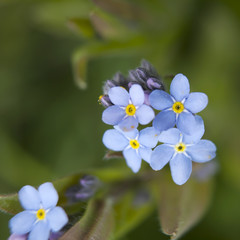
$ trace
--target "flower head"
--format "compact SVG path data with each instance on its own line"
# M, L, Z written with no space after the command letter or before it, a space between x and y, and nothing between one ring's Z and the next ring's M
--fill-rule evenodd
M107 124L113 125L117 125L124 131L130 131L134 129L138 126L138 122L143 125L150 123L154 117L154 112L152 108L144 103L144 94L143 90L140 85L134 84L128 91L122 87L113 87L109 90L108 95L111 101L115 105L107 107L104 111L102 117L103 122Z
M186 135L182 133L179 129L175 128L171 128L167 130L162 132L159 137L159 141L164 143L155 148L151 156L150 162L150 166L155 170L161 170L169 161L172 177L176 184L181 185L185 183L189 178L191 174L192 170L192 161L200 163L206 162L212 160L216 155L216 146L211 141L207 140L200 140L203 134L199 134L199 132L194 136Z
M48 240L51 232L57 232L68 222L68 218L64 210L60 207L56 207L58 200L58 195L52 183L47 182L39 186L38 191L33 187L28 185L23 187L19 192L19 199L22 206L25 210L21 212L16 215L10 220L9 225L11 233L18 235L23 235L29 233L28 240Z
M203 110L207 106L208 102L208 98L206 94L197 92L190 93L190 88L188 79L182 74L177 74L172 81L170 88L170 95L164 91L160 90L155 90L151 93L149 97L151 106L156 109L161 111L155 118L153 122L153 126L159 130L163 131L173 127L176 125L182 131L188 134L192 133L196 128L196 117L193 115Z
M103 138L103 142L106 147L114 151L123 151L123 155L126 160L127 164L135 173L139 171L141 164L142 159L149 163L150 159L150 156L152 152L152 148L156 146L158 137L158 132L153 128L146 128L142 131L134 130L130 132L125 132L121 131L117 126L116 129L107 130L104 134Z

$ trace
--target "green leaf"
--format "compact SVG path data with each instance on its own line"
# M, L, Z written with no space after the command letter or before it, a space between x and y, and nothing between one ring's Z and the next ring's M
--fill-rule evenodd
M159 215L162 231L166 234L171 236L171 239L177 239L180 237L200 220L203 215L208 207L212 194L212 186L213 186L211 181L199 182L192 178L188 182L181 186L176 185L170 178L170 177L165 175L161 185L160 184L161 189L159 207Z
M5 212L3 213L16 214L21 211L22 211L22 208L18 200L18 196L17 194L13 194L11 195L0 195L0 211Z
M136 54L138 49L139 50L140 50L142 45L143 45L144 39L140 37L135 37L126 41L119 41L93 42L88 44L83 47L82 47L75 51L72 58L73 73L75 82L80 89L86 89L87 85L87 66L90 59L101 56L131 54Z
M87 18L69 18L67 22L68 27L75 32L86 38L90 38L94 37L95 33L94 29L89 19Z
M89 240L93 239L98 240L104 240L111 239L114 227L113 203L111 199L97 199L90 202L84 215L75 225L60 238L60 240L79 240L77 239L85 240Z

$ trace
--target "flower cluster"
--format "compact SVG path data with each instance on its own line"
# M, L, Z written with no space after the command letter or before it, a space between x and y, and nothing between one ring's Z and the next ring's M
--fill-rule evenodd
M203 110L208 104L208 98L206 94L197 92L190 93L190 87L188 79L182 74L178 74L173 78L170 88L170 95L166 92L162 81L156 71L147 61L143 61L141 67L129 72L129 76L126 78L122 75L118 73L111 82L109 79L104 86L104 95L99 98L102 105L107 108L103 111L102 118L103 122L113 126L113 129L107 130L103 136L103 143L109 149L115 151L122 151L127 164L135 173L139 171L142 159L148 163L153 170L160 170L169 162L173 180L176 184L181 185L185 183L190 177L192 170L192 161L200 163L209 161L215 157L216 153L216 147L210 140L201 140L205 131L203 119L196 114ZM152 127L141 127L140 132L137 128L141 125L148 125L153 120ZM160 111L155 117L154 109Z
M20 202L22 206L25 210L21 212L16 215L10 220L9 225L12 234L11 238L16 239L17 237L30 240L41 240L56 239L55 236L68 222L68 218L65 212L61 207L57 206L58 198L58 194L54 187L52 183L48 182L39 186L38 191L33 187L28 185L21 188L18 194Z

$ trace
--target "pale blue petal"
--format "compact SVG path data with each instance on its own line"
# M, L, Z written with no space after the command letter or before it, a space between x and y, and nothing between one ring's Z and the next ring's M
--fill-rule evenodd
M209 161L215 157L216 155L216 147L214 143L208 140L200 140L199 142L191 146L187 147L186 152L191 156L193 161L198 162L205 162Z
M118 125L120 129L124 132L127 132L132 131L136 129L138 125L138 122L136 118L132 116L129 116L127 117L121 121L120 122Z
M150 123L153 119L155 115L155 114L152 108L151 107L144 104L143 105L139 107L136 111L136 116L139 123L143 125Z
M52 183L48 182L45 183L39 186L38 190L40 195L41 201L43 205L43 208L47 210L47 209L52 208L56 206L58 201L58 194L54 187Z
M139 153L142 159L149 163L150 163L150 158L152 153L152 149L150 148L140 147L139 149Z
M183 137L183 142L187 144L191 144L196 143L201 139L204 134L205 131L203 119L200 116L196 115L195 118L196 122L196 126L191 134L184 134Z
M176 101L181 101L185 98L188 97L190 91L190 87L188 79L182 74L177 74L173 79L171 83L170 90L171 95L175 98Z
M50 228L48 222L49 221L40 220L42 221L37 222L34 226L34 227L30 233L28 239L29 240L48 240L50 235Z
M172 157L174 153L174 148L164 144L158 146L153 150L150 161L150 166L151 166L153 170L160 170L169 162Z
M142 105L144 103L145 95L144 97L144 92L141 86L137 84L136 84L132 85L132 86L129 91L130 97L133 104L133 105L138 106Z
M54 208L48 212L47 216L48 222L49 220L50 229L54 232L61 230L68 222L68 217L64 210L60 207L56 207Z
M162 132L161 133L159 136L159 142L170 144L173 144L174 145L178 143L180 139L181 133L177 128L171 128L167 130Z
M27 210L37 210L41 207L40 203L41 201L39 193L34 187L27 185L23 187L22 187L19 192L18 194L19 198L19 200L23 208Z
M35 214L29 211L24 211L19 213L12 218L11 218L9 222L9 226L11 233L19 234L20 235L25 234L31 231L37 219Z
M109 90L108 94L110 99L113 104L121 106L126 106L130 103L129 102L130 97L128 92L122 87L113 87Z
M159 131L153 127L148 127L140 131L139 136L139 141L141 145L151 148L153 148L157 145L158 139L160 132L161 131Z
M112 125L117 125L124 117L126 115L125 110L120 108L121 107L115 106L111 106L107 108L103 111L102 117L102 121L107 124Z
M176 120L176 115L173 111L169 110L170 111L162 111L156 115L155 119L153 121L153 125L157 130L162 131L166 130L175 126Z
M206 94L197 92L193 92L195 93L190 93L184 104L184 107L189 110L189 111L193 113L197 113L201 111L207 106L208 102L208 98Z
M127 138L134 139L139 135L139 131L135 128L134 127L132 131L132 128L131 131L124 131L117 125L113 127L115 128L115 129L119 131Z
M170 95L164 91L162 90L155 90L150 94L149 99L150 103L152 107L158 110L163 110L167 108L171 108L173 104L173 101Z
M114 151L122 151L129 143L129 142L125 136L120 132L114 129L110 129L105 132L103 136L103 142L106 147Z
M138 172L141 166L141 157L135 152L137 151L131 148L127 148L129 149L125 149L123 152L124 157L126 160L127 165L131 168L134 173Z
M180 113L177 119L177 124L176 122L177 127L182 133L190 135L196 131L196 126L197 128L198 124L195 117L192 113L188 112L183 112L181 113Z
M191 174L192 170L192 162L190 158L181 153L182 154L176 154L176 156L170 160L170 165L171 173L173 180L176 184L181 185L185 183L189 178Z
M7 239L10 240L27 240L28 234L19 235L17 234L11 234L11 236Z

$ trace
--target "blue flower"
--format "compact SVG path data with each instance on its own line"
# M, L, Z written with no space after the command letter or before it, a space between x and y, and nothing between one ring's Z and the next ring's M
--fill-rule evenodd
M143 125L150 123L154 117L154 112L152 108L144 104L144 92L141 86L137 84L135 84L130 88L129 93L124 88L120 87L113 87L109 90L108 94L111 101L114 105L109 107L104 110L102 117L103 122L107 124L113 125L117 125L124 131L130 131L134 129L138 126L138 122Z
M139 132L138 130L134 130L130 132L125 132L121 131L117 126L116 129L107 130L103 136L103 142L106 147L114 151L123 151L123 155L126 160L127 165L131 168L134 173L138 172L141 166L142 159L149 163L152 150L156 145L158 140L158 132L153 128L147 128Z
M152 107L156 109L161 111L155 118L153 122L154 127L161 131L166 130L175 126L175 123L179 129L187 134L191 134L196 128L196 119L194 115L195 114L203 110L207 106L208 102L208 98L206 94L197 92L190 93L190 88L188 79L182 74L177 74L173 79L170 87L170 91L171 95L161 90L154 90L150 95L150 103Z
M9 225L12 234L23 235L29 233L28 240L48 240L51 232L57 232L68 222L68 218L64 210L60 207L56 207L58 200L58 195L52 183L47 182L39 186L38 191L33 187L28 185L23 187L19 192L19 199L22 206L25 210L21 212L16 215L10 220Z
M186 135L180 132L180 130L176 128L172 128L162 132L159 137L159 141L164 143L164 144L157 146L154 150L151 156L150 162L150 166L155 170L161 170L169 161L172 177L176 184L181 185L185 183L189 178L191 174L192 170L192 161L200 163L206 162L212 160L216 155L216 146L211 141L207 140L199 140L202 136L198 133L198 137L194 136Z

